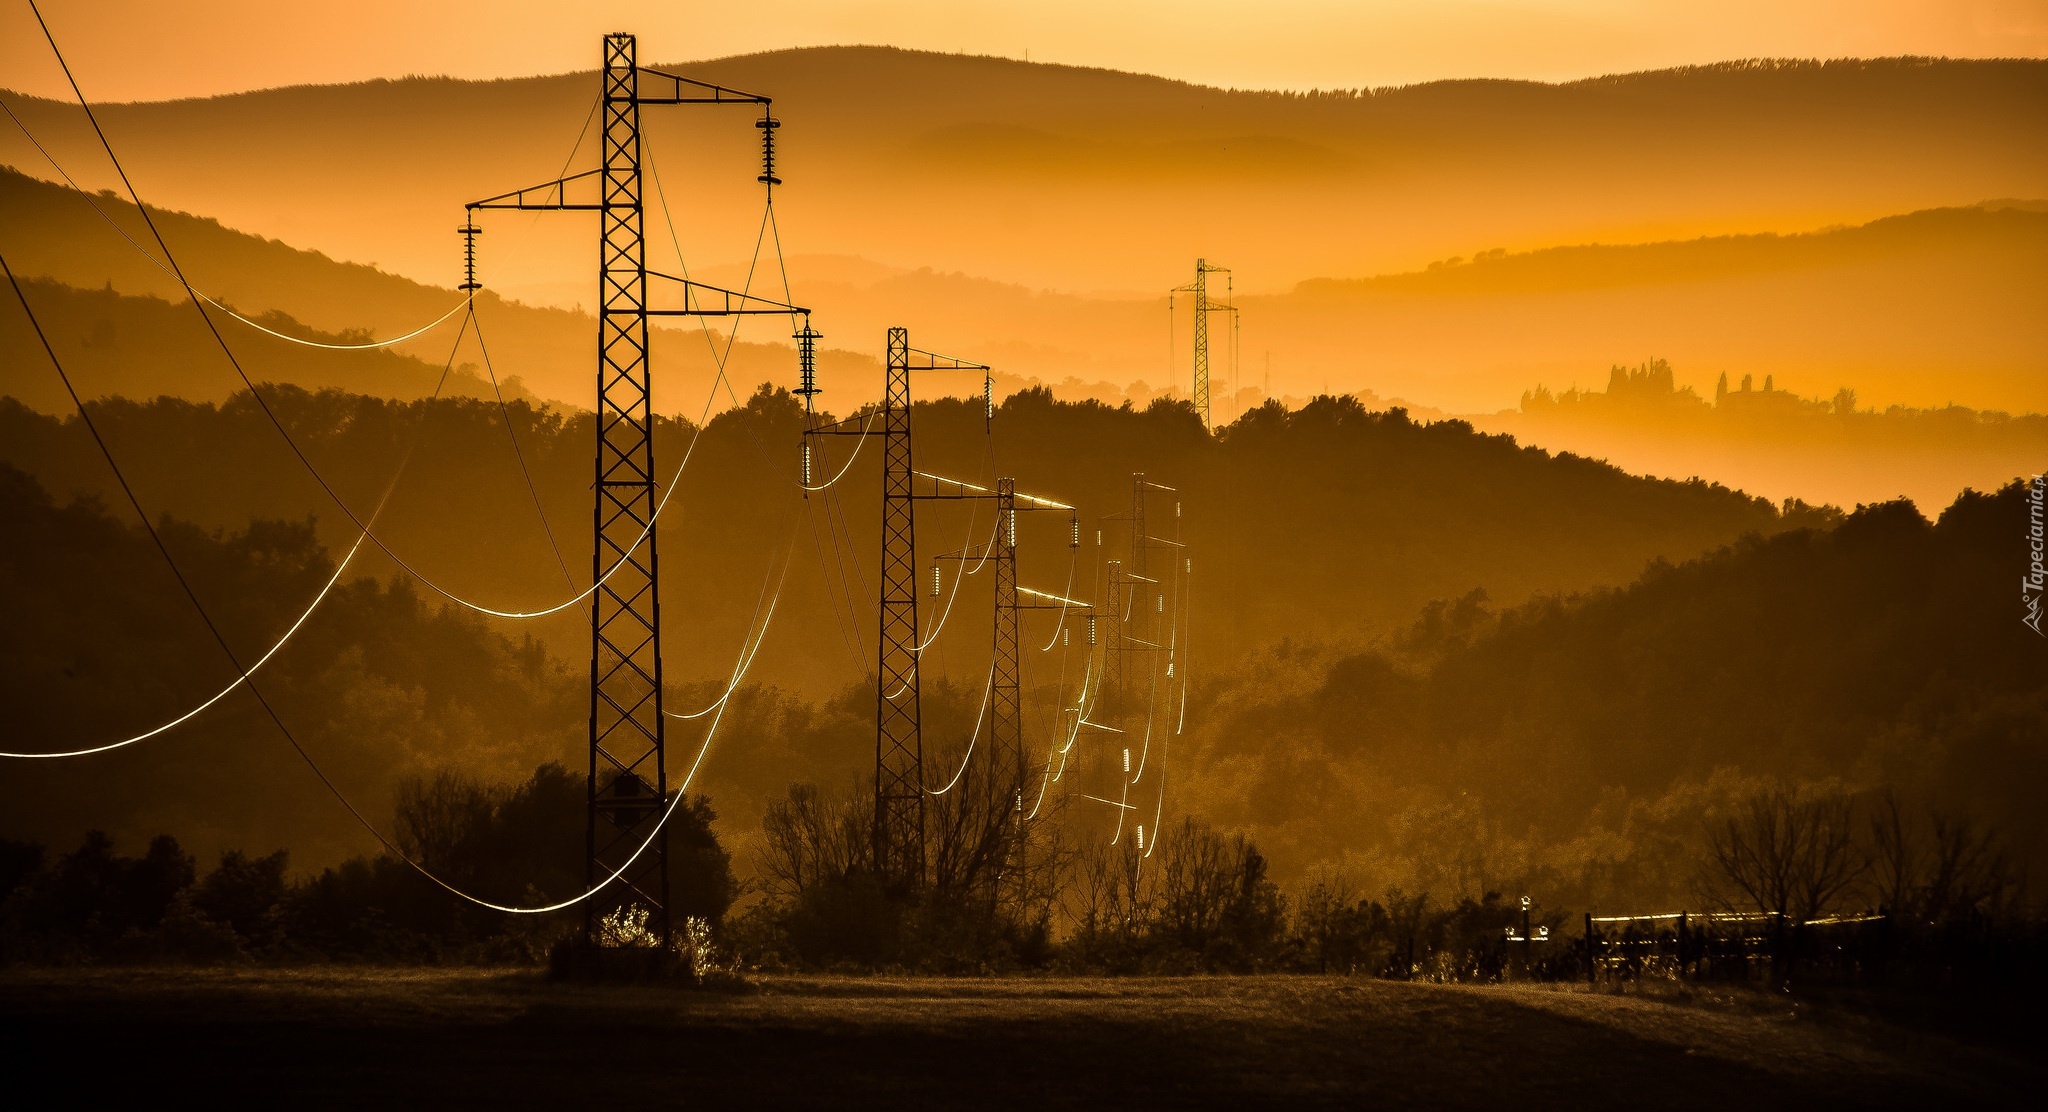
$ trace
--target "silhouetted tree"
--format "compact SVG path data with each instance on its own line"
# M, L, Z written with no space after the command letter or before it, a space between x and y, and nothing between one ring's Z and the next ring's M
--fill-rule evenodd
M222 854L217 867L198 883L192 894L193 907L213 921L230 927L242 940L259 945L276 940L278 928L276 914L288 891L286 879L288 852L281 850L263 857L251 857L233 849Z
M1756 793L1740 803L1736 812L1711 826L1708 836L1718 879L1761 912L1785 915L1796 921L1817 918L1832 908L1835 900L1855 883L1866 865L1852 825L1852 799L1843 793L1798 792L1781 788Z

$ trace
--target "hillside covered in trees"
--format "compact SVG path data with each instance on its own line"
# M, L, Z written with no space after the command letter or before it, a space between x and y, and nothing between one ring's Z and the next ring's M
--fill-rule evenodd
M1539 891L1550 906L1681 901L1694 894L1705 824L1768 784L1901 794L1922 809L1968 822L2027 860L2044 834L2030 801L2048 714L2048 650L2017 619L2025 502L2018 486L1961 499L1931 523L1906 503L1864 508L1839 522L1749 538L1696 559L1657 564L1633 584L1492 609L1480 591L1424 607L1418 620L1361 652L1294 638L1202 674L1170 769L1169 810L1254 835L1283 883L1340 871L1370 892L1393 886L1447 900L1515 887ZM504 637L397 582L344 583L259 681L314 758L375 822L389 821L405 784L446 773L511 785L547 761L572 762L582 743L583 684L568 654ZM23 473L8 469L1 573L28 605L0 644L23 747L56 748L126 736L172 715L232 678L141 534L89 502L60 506ZM21 764L0 787L1 838L69 844L87 827L107 829L129 846L166 831L197 851L287 849L307 867L375 850L246 696L237 693L189 725L124 750L75 761ZM761 818L795 781L842 790L872 756L872 695L858 683L817 697L755 683L736 695L694 790L708 794L742 874L757 863ZM266 645L333 568L307 524L257 523L229 533L166 522L172 547L235 642ZM927 689L927 737L938 753L967 734L976 716L974 687L938 682ZM717 697L718 683L674 684L672 705L698 707ZM673 741L693 752L704 733L678 729Z
M1711 474L1746 492L1849 506L1907 497L1926 507L1943 506L1964 489L1988 490L2033 473L2048 456L2048 416L1976 409L1956 403L1932 408L1866 405L1854 388L1842 387L1826 397L1806 397L1771 376L1689 373L1684 377L1668 360L1654 359L1634 367L1612 366L1604 389L1536 387L1524 393L1518 409L1471 418L1476 427L1613 463L1635 473L1669 476Z
M1629 586L1493 608L1481 592L1426 607L1415 625L1361 654L1291 643L1260 654L1247 668L1203 687L1182 798L1202 798L1211 821L1255 831L1276 861L1322 862L1367 883L1469 893L1511 886L1580 906L1696 901L1706 824L1765 784L1854 793L1892 792L2002 838L2011 863L2038 860L2048 831L2031 796L2048 769L2048 644L2021 622L2029 507L2020 483L1995 493L1967 493L1931 522L1907 502L1862 507L1835 526L1750 538L1695 560L1655 566Z
M1072 553L1064 515L1032 514L1020 526L1020 583L1039 590L1093 593L1099 558L1115 558L1122 539L1113 516L1129 511L1133 471L1178 490L1153 508L1191 549L1197 666L1216 666L1283 637L1356 640L1406 624L1423 603L1482 587L1501 602L1631 580L1651 559L1681 560L1750 532L1779 530L1805 516L1708 483L1643 480L1603 464L1519 446L1457 422L1417 423L1398 410L1372 413L1350 398L1321 398L1294 412L1264 406L1212 438L1185 406L1162 403L1143 410L1057 402L1036 390L1006 398L991 423L976 404L939 400L916 409L918 468L988 485L996 475L1016 476L1019 490L1079 506L1088 545ZM879 525L877 457L830 457L841 484L806 499L797 484L803 411L787 393L764 390L703 425L659 419L654 452L664 478L688 461L661 529L670 676L705 679L730 672L764 578L786 558L794 563L754 677L827 696L871 666L855 632L835 629L834 606L868 614ZM266 395L313 463L356 514L366 517L398 476L376 531L416 569L457 594L504 609L556 604L588 579L591 415L459 399L408 403L279 387ZM345 551L357 535L245 393L218 405L169 399L96 403L97 419L147 507L211 528L244 529L251 519L308 520L329 552ZM61 501L83 493L113 499L112 478L80 425L0 400L0 458L34 475ZM928 666L963 683L986 672L987 587L974 580ZM968 507L929 504L920 511L920 548L928 556L983 539L991 518ZM587 651L587 631L573 611L526 625L571 658ZM395 569L378 551L365 551L350 571L386 576ZM521 469L528 468L564 562L543 530Z

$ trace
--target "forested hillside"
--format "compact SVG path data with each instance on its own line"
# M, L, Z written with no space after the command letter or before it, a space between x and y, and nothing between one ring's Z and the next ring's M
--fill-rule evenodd
M529 639L504 637L474 620L423 601L410 584L363 579L340 584L281 653L256 674L260 688L334 783L379 823L387 823L400 780L458 766L512 778L556 755L588 714L580 677ZM0 595L9 601L0 636L0 706L7 707L7 750L45 752L90 747L133 736L178 716L227 686L237 677L141 528L91 501L59 505L26 474L0 464ZM113 752L58 761L12 761L0 787L6 837L72 841L86 828L103 828L133 845L166 830L208 855L221 849L290 850L298 862L321 865L374 847L301 761L246 690L238 690L184 726ZM261 520L224 532L165 518L163 534L179 565L240 657L251 663L281 637L334 571L308 522Z
M2028 507L2021 484L1994 493L1968 493L1930 522L1906 502L1864 507L1830 530L1799 530L1743 541L1697 560L1655 567L1630 586L1494 609L1479 594L1430 606L1411 629L1360 655L1281 645L1235 675L1202 686L1181 798L1199 799L1214 819L1256 830L1277 860L1326 861L1370 882L1472 892L1513 883L1580 906L1614 906L1617 899L1679 902L1691 895L1704 822L1761 782L1891 791L2004 841L2009 860L2038 859L2048 832L2033 797L2048 768L2048 644L2022 623Z
M85 397L171 397L200 402L221 402L247 388L182 295L175 303L152 296L128 296L111 289L78 289L46 279L28 279L21 284L38 323L79 392ZM309 359L306 347L246 330L237 336L236 360L254 382L287 382L310 390L339 389L408 402L435 394L457 326L453 320L446 326L441 357L432 362L386 349L324 351ZM0 312L0 391L31 408L49 413L73 412L72 401L26 316L14 305L14 312ZM468 360L457 358L441 394L489 399L496 396L471 347ZM361 343L366 333L322 333L284 314L273 312L257 319L266 327L309 342ZM515 379L501 385L508 397L532 397Z
M1540 893L1547 906L1643 906L1693 899L1706 821L1769 782L1891 792L2003 849L2013 865L2037 854L2045 831L2030 794L2047 770L2048 647L2020 623L2016 590L2026 509L2020 487L1962 498L1931 523L1903 503L1863 509L1836 526L1754 537L1695 560L1656 566L1631 585L1493 610L1478 593L1425 607L1419 620L1362 653L1291 639L1193 684L1186 731L1166 762L1167 811L1254 833L1281 881L1339 871L1370 892L1394 885L1444 901L1509 888ZM573 765L583 743L584 686L572 656L504 637L405 586L364 581L342 586L258 680L312 755L367 814L384 824L402 781L444 770L509 785L550 759ZM0 582L26 603L0 636L6 690L22 748L58 748L125 737L183 710L233 677L139 531L90 504L58 506L25 475L6 469L2 491L14 528L0 545ZM166 830L195 850L290 848L295 863L316 867L374 848L243 693L183 727L124 750L74 761L20 764L0 787L0 837L68 844L91 826L131 843ZM731 702L692 790L708 793L742 872L751 869L763 811L794 781L845 791L872 758L872 690L856 684L813 697L751 684ZM305 524L261 523L219 534L167 521L172 549L245 657L269 645L333 567ZM976 720L977 684L928 683L925 738L935 753L958 745ZM721 683L672 684L672 707L710 705ZM692 758L707 736L704 721L675 724L670 743Z
M1870 406L1853 387L1814 397L1788 388L1770 375L1716 376L1656 359L1632 367L1612 366L1605 389L1536 387L1524 394L1519 409L1471 418L1484 431L1511 433L1519 440L1605 460L1634 473L1670 476L1706 474L1749 493L1851 506L1906 497L1925 507L1945 505L1964 489L1993 489L2036 472L2048 458L2048 414L1983 410L1955 403L1936 407Z
M1057 402L1041 391L1011 396L987 422L978 404L939 400L916 410L918 468L986 484L997 474L1016 477L1019 490L1079 506L1088 545L1071 553L1065 515L1034 514L1020 527L1020 581L1039 590L1093 593L1101 559L1118 557L1121 526L1107 521L1104 549L1093 546L1097 520L1129 511L1133 471L1178 490L1152 500L1157 526L1191 545L1196 660L1218 664L1287 636L1355 641L1406 623L1424 602L1481 587L1506 604L1540 593L1627 582L1651 559L1679 560L1786 522L1771 504L1708 483L1646 480L1588 460L1530 449L1454 421L1420 425L1399 411L1369 412L1351 398L1322 398L1293 413L1268 405L1212 438L1185 406L1161 403L1145 410ZM840 485L806 499L797 487L802 409L785 393L766 391L703 426L659 420L655 452L663 478L688 461L660 531L671 677L717 677L731 670L764 577L794 553L783 602L757 667L760 677L824 694L871 666L874 559L879 547L878 455L833 455L822 477L846 468ZM377 533L420 572L457 594L505 610L554 605L588 580L591 416L460 399L410 403L280 387L271 396L282 421L356 514L368 515L410 450ZM321 542L338 552L356 536L246 394L217 405L170 399L99 402L98 419L148 507L215 528L242 528L252 517L315 521ZM110 475L80 425L0 401L0 457L39 477L59 497L113 494ZM977 681L987 668L988 587L973 580L927 668ZM958 503L920 509L920 558L984 539L990 514ZM573 608L535 627L570 656L587 651ZM543 531L521 470L528 467L568 572ZM384 576L394 569L378 552L365 552L360 570ZM833 607L850 608L850 633L837 628Z

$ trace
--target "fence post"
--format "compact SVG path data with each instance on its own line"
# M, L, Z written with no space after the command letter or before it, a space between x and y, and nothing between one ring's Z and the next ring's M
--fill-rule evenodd
M1681 981L1687 977L1688 930L1689 921L1687 912L1683 910L1679 913L1678 920L1677 947L1678 951L1678 974Z
M1589 910L1585 915L1585 949L1588 971L1588 984L1593 986L1596 982L1597 961L1595 957L1594 949L1593 918Z
M1771 913L1771 972L1774 985L1782 985L1787 978L1788 967L1786 915L1781 911Z

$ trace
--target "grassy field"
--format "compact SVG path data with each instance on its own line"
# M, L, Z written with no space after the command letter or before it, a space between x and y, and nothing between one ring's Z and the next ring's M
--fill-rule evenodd
M0 970L0 1107L534 1107L1240 1108L1257 1107L1714 1109L2006 1106L2041 1088L2042 1072L2012 1045L2000 1050L1848 1010L1749 992L1650 997L1553 986L1460 987L1330 978L1010 979L765 978L745 993L557 985L530 971L309 969L284 970Z

